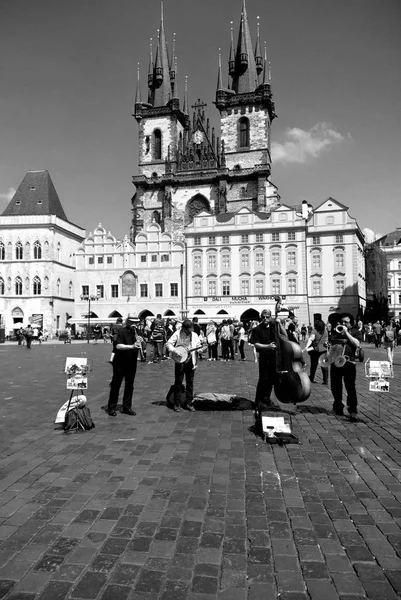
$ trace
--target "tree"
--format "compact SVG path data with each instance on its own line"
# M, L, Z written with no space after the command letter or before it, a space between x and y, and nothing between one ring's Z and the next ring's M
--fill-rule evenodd
M388 320L388 290L387 267L387 262L385 254L376 243L365 245L364 253L365 257L366 281L366 287L367 301L365 315L365 320L372 322L379 320Z

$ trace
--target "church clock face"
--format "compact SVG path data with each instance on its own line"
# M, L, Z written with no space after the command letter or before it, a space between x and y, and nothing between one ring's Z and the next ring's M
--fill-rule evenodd
M198 130L194 132L193 136L193 140L195 144L200 144L203 142L204 138L203 133L199 130Z

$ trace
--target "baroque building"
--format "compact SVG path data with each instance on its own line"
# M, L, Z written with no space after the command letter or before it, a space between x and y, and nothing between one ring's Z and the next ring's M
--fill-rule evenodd
M67 321L74 313L75 251L84 239L85 231L68 220L49 174L45 169L41 171L28 171L13 197L0 217L0 313L7 334L11 334L18 328L31 322L47 330L52 337L58 329L63 329Z
M389 310L389 316L393 317L399 320L401 319L401 226L392 231L374 242L385 254L387 263L388 304Z
M91 298L90 311L90 328L96 323L114 323L117 317L126 317L129 312L135 312L140 319L160 313L164 316L180 316L182 293L182 266L184 262L184 244L173 239L173 235L161 231L159 224L151 223L146 230L140 232L132 243L126 235L123 240L118 240L100 224L85 239L76 251L75 296L75 314L70 323L86 329L88 322L89 298Z

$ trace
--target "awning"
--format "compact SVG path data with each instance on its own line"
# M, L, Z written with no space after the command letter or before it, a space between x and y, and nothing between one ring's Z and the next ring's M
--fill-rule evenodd
M68 319L67 323L71 325L75 324L76 325L85 325L87 326L89 320L91 325L98 324L102 324L106 325L115 324L117 321L117 317L109 318L93 318L91 317L90 319L86 318L72 318Z

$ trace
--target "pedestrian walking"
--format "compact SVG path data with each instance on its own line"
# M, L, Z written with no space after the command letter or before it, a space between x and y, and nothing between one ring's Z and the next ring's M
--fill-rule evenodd
M394 324L392 321L388 321L383 331L382 342L383 346L385 349L387 354L387 358L391 365L393 364L393 358L396 336L396 329Z
M315 376L320 357L327 352L328 344L328 332L323 320L315 321L315 326L308 340L304 350L309 353L310 361L310 373L309 378L312 384L315 382ZM321 366L323 380L322 383L327 386L328 383L328 367Z

